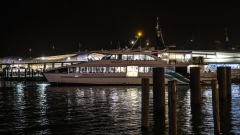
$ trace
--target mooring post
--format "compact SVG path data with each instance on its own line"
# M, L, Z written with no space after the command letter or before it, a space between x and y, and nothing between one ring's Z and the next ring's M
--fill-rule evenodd
M160 115L164 117L165 117L165 74L164 69L163 67L159 67L157 68L153 68L153 103L154 115Z
M176 86L176 80L172 81L168 81L168 105L169 113L168 111L169 119L169 135L177 135L177 110L176 112L177 106L177 101Z
M227 99L227 90L226 75L226 67L217 67L217 78L219 86L219 97L221 101L226 101Z
M18 69L18 80L20 80L20 69Z
M6 76L6 70L7 69L3 68L3 76L4 80Z
M25 67L24 73L25 81L27 77L27 69Z
M6 78L9 79L9 69L6 69Z
M213 80L211 81L212 91L212 102L213 110L214 126L214 134L216 135L220 135L220 122L219 107L219 93L218 82L217 80Z
M201 93L200 78L200 67L190 67L190 90L191 88L190 92L191 90L190 96L191 94L191 105L200 105L201 103Z
M149 79L147 78L142 78L142 113L141 128L144 129L148 129L149 125Z
M11 67L11 69L10 73L11 71L10 76L11 80L14 80L12 79L13 77L13 69Z
M226 67L226 80L227 94L227 99L230 100L231 100L231 94L232 96L231 87L231 67Z

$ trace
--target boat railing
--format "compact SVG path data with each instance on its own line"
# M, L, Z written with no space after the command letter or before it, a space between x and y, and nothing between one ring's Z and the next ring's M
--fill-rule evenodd
M183 63L187 63L185 64L190 63L191 63L191 60L177 59L169 59L168 62L168 64L173 65Z
M215 72L203 72L205 73L201 73L200 76L203 77L217 77L217 73Z

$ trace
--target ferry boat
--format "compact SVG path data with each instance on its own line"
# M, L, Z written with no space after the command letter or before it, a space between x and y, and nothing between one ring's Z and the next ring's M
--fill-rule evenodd
M142 78L149 78L149 83L152 84L153 82L153 68L161 67L165 67L165 81L166 85L169 80L177 80L177 84L189 84L189 74L187 74L187 69L191 62L191 52L187 52L187 51L179 53L177 52L172 52L161 50L149 50L137 51L129 50L127 51L101 51L87 52L80 54L76 57L78 63L61 67L54 68L45 70L44 74L47 80L52 84L56 85L65 84L98 85L140 85ZM182 71L183 68L185 72L184 74L175 71Z

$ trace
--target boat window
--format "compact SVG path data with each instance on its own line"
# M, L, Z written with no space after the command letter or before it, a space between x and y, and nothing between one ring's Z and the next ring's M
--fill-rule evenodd
M139 56L139 60L146 60L146 55L144 55L140 54Z
M115 73L115 67L109 67L109 73Z
M70 67L69 69L69 73L79 73L79 67Z
M139 54L135 54L133 57L134 60L140 60L140 55Z
M122 54L118 54L117 57L117 59L122 60Z
M126 76L129 77L137 77L138 75L138 66L127 66L127 72Z
M107 71L106 67L100 67L100 72L103 73Z
M87 73L92 73L92 67L87 67Z
M115 73L121 73L121 68L119 67L115 67Z
M68 68L61 68L59 69L47 71L45 72L48 73L68 73Z
M110 59L111 57L112 56L108 54L106 55L101 59Z
M122 55L122 60L127 60L127 55L123 54L125 55Z
M152 56L146 55L146 60L155 60Z
M118 59L118 55L112 55L110 59Z
M99 73L100 71L100 67L96 67L96 72Z
M134 59L133 55L127 55L127 60L134 60Z
M140 73L144 73L144 67L139 67L139 71Z
M87 71L87 67L81 67L80 72L83 73L87 73L88 69Z
M153 70L153 68L151 67L145 67L144 71L145 70L144 72L147 73L151 73Z

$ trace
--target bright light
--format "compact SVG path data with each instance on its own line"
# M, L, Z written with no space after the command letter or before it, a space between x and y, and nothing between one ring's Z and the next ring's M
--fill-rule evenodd
M70 60L70 57L66 58L69 60Z
M40 59L44 60L46 58L43 57Z
M134 41L131 41L131 44L134 44Z
M142 34L140 31L138 34L139 38Z
M20 61L23 59L19 58L19 62Z

